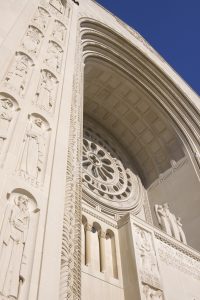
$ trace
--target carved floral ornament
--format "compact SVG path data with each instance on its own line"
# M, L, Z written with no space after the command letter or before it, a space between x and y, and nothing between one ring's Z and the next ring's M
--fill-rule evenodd
M142 185L138 177L130 169L125 167L121 158L118 153L122 152L118 148L117 144L115 144L115 149L111 146L114 142L109 139L105 140L105 132L101 131L93 132L94 124L89 124L93 126L88 126L84 128L83 149L83 163L82 161L83 168L83 191L86 196L85 199L93 202L98 202L102 208L111 211L115 210L124 211L135 209L133 211L138 212L142 203Z

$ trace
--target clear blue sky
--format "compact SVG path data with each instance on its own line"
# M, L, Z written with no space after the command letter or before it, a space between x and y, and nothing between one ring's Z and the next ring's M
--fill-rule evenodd
M134 28L155 48L187 83L200 95L200 0L98 0L96 1Z

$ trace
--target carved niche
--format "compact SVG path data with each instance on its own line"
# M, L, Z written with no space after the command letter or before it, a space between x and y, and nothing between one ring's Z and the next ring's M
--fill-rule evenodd
M23 97L30 76L31 68L34 64L33 65L33 61L29 56L22 52L17 52L13 60L5 78L3 82L3 85L8 89L14 93L16 93L18 96Z
M24 287L26 286L28 279L28 274L32 264L31 249L34 245L37 228L38 211L37 205L33 197L27 192L20 189L16 189L9 195L8 200L1 213L0 240L0 299L5 300L15 300L20 299L24 293Z
M33 185L37 186L43 183L45 173L47 157L47 153L49 142L50 134L50 130L48 122L41 116L38 114L31 114L29 118L19 157L17 168L18 174L24 178L24 179L28 181Z
M11 129L11 125L16 113L16 112L19 108L17 103L12 96L9 95L5 93L0 93L0 155L3 152L5 144L9 137Z
M33 55L37 54L39 50L39 49L43 36L42 32L40 30L33 26L29 26L29 27L22 42L22 46L25 51L27 51L28 54Z
M66 28L60 21L56 20L55 21L52 33L52 37L57 41L61 43L63 43L65 39L66 29Z
M50 14L43 8L42 7L38 7L38 8L34 16L32 21L39 29L43 31L46 30L48 25L49 21Z
M44 61L47 66L58 72L60 72L62 60L63 55L63 51L61 47L55 42L53 41L49 41L49 45L47 51L46 57Z
M160 287L160 277L157 260L155 251L152 239L152 234L138 227L135 227L135 232L137 263L138 263L139 271L141 279L142 282L145 283L149 284L155 287Z
M43 110L49 112L53 112L55 107L57 93L57 89L58 83L57 79L50 71L46 70L42 70L41 72L41 76L37 90L35 100L34 99L35 104Z

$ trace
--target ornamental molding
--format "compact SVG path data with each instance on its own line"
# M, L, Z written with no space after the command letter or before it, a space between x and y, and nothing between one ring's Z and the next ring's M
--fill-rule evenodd
M159 234L158 229L155 233L156 239L176 250L190 258L196 261L200 262L200 253L189 246L187 244L187 246L176 240L172 238L168 238L168 236L161 232Z
M183 251L178 247L174 247L170 244L168 244L160 240L159 239L158 248L158 253L161 260L161 261L170 266L175 268L199 281L200 279L200 260L195 258L190 255L189 256L187 251Z
M115 224L109 221L105 218L102 218L104 217L97 215L99 214L96 214L90 210L84 207L82 207L82 212L84 212L98 220L101 221L106 224L114 228L118 229L118 228L117 224Z
M164 172L165 173L160 174L158 179L154 182L152 183L148 189L149 190L150 190L161 184L166 181L178 171L185 165L187 165L189 162L187 157L185 157L183 158L177 162L173 161L171 163L172 167Z

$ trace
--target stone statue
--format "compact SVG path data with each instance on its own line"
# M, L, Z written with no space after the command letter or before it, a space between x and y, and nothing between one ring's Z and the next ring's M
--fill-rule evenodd
M56 97L57 83L56 77L50 72L46 70L43 70L42 73L41 79L36 96L36 103L43 109L47 111L51 111L54 108L55 104Z
M45 60L45 63L49 66L53 68L57 71L59 71L61 67L62 53L63 52L61 47L56 43L51 41L49 44L49 46L47 52L47 56Z
M25 50L29 53L32 54L36 54L38 50L39 46L39 45L41 42L42 35L40 31L36 28L32 26L30 26L23 40L22 45Z
M164 231L168 234L172 236L171 226L170 225L167 214L162 205L155 205L155 210L158 221L163 231Z
M17 53L15 57L14 62L5 79L5 82L6 86L7 86L16 92L21 96L23 96L24 91L27 79L27 77L30 65L31 65L31 59L26 55L22 53Z
M26 256L24 252L27 237L29 228L29 222L30 218L28 204L29 200L26 196L22 195L17 195L13 204L9 203L6 208L2 224L0 231L0 299L5 300L18 299L20 291L20 285L24 282L25 278L25 272L24 268L26 263Z
M56 39L61 42L63 42L65 37L65 33L66 29L64 25L58 21L56 21L55 26L54 30L53 28L52 36Z
M45 135L46 128L44 122L40 117L32 117L28 125L23 143L23 146L19 162L18 170L19 168L21 175L22 173L26 178L34 180L32 181L40 182L42 173L44 170L44 165L46 157L46 153L47 139Z
M155 210L158 221L163 231L180 241L181 241L186 244L186 240L185 235L182 229L182 225L180 219L181 218L176 218L174 214L170 212L168 203L166 203L162 205L155 205Z
M13 101L9 98L6 96L4 96L0 95L0 153L1 153L3 145L8 136L8 132L10 124L11 120L12 122L14 108Z
M180 239L179 240L185 244L187 244L187 243L184 231L183 232L182 226L183 226L181 222L181 218L179 216L177 219L177 224L179 232L179 235Z
M137 244L137 248L139 251L140 256L141 260L140 268L142 272L148 273L154 277L159 278L159 274L156 257L154 251L151 239L151 235L143 230L139 230L138 232L136 244Z

